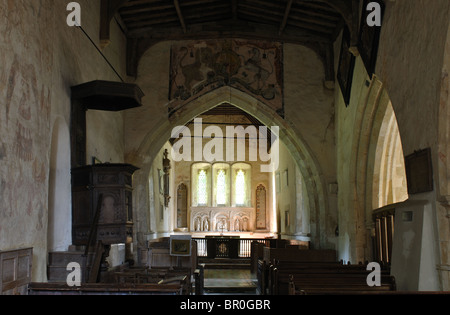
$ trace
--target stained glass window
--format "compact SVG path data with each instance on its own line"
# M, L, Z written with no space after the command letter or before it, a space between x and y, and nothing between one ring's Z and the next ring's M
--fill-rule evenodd
M198 204L201 205L207 205L208 198L207 197L207 175L205 170L200 170L198 174L198 185L197 190Z
M236 204L241 206L245 204L246 196L245 174L245 173L242 169L237 172L236 179L235 188Z
M222 170L218 170L217 175L216 194L217 204L220 205L224 205L227 203L226 200L226 174L225 170L221 169Z

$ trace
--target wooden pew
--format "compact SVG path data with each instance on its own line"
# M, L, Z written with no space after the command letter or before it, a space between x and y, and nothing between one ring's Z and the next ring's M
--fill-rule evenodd
M131 285L150 284L159 284L171 282L178 281L183 288L183 294L189 295L192 291L192 283L191 279L192 277L190 268L178 268L174 269L164 268L147 268L143 269L127 269L120 272L116 272L116 283L119 284Z
M30 283L29 288L29 295L183 295L183 286L177 283L165 284L136 284L132 285L124 284L102 283L83 284L79 287L70 287L64 283Z
M262 243L255 241L254 240L251 244L251 266L250 270L252 274L256 274L257 273L258 265L258 260L263 259L264 249L265 245Z
M263 259L258 260L257 270L258 290L261 295L270 294L271 274L270 268L271 269L275 261L288 261L292 263L319 262L337 264L336 259L336 250L318 250L302 249L297 246L292 247L282 248L272 248L264 247L263 252Z
M204 293L204 274L205 264L199 264L198 268L194 271L194 277L195 289L194 294L197 295L203 295Z
M341 292L365 294L375 291L396 291L395 278L389 275L388 271L382 271L380 275L381 281L381 286L377 287L370 287L367 283L367 278L371 271L366 271L366 265L361 264L355 265L346 265L339 263L308 263L279 262L271 267L270 276L269 293L275 295L284 295L297 293L308 294L330 294L337 291Z
M278 283L278 289L279 291L274 294L305 295L326 295L341 294L362 295L387 293L395 290L395 279L391 276L382 276L381 286L377 286L371 287L366 284L366 275L362 274L358 275L354 274L338 274L334 275L326 274L309 274L310 277L305 277L305 275L296 275L289 275L290 278L287 285L287 293L284 289L283 286Z

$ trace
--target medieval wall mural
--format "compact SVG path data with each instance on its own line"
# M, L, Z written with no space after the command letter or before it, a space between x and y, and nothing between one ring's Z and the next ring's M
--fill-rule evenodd
M233 39L225 40L193 41L176 43L172 46L171 53L170 85L169 98L169 114L173 113L184 105L196 98L208 92L223 86L231 86L250 94L271 107L279 113L283 114L283 47L281 43Z
M47 1L42 0L29 3L22 1L8 1L0 11L0 16L7 17L1 28L0 48L2 49L0 75L2 84L0 88L0 103L2 104L0 112L0 184L0 240L9 240L8 234L2 234L5 227L12 227L24 234L30 231L43 231L46 223L46 210L48 206L47 190L50 138L51 78L42 79L42 73L50 74L53 61L51 47L40 48L39 42L49 42L52 35L46 23L36 23L37 19L41 18L46 21L51 21L50 13L42 8L51 6ZM29 25L25 25L22 20L29 20ZM17 223L21 220L22 224Z

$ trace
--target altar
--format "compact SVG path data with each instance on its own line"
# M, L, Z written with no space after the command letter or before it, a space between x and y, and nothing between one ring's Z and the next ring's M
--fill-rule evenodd
M218 232L222 233L227 232L253 232L255 229L255 208L237 207L191 207L191 232Z

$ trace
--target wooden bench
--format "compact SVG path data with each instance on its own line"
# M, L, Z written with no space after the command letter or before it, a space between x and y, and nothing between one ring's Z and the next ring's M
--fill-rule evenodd
M123 284L103 283L83 284L79 287L70 287L64 283L30 283L29 288L29 295L184 295L183 291L183 286L178 283L162 284L137 284L133 285Z
M350 293L366 294L375 291L396 291L395 278L390 275L388 271L384 270L380 272L381 286L371 287L367 284L367 278L371 272L367 270L366 265L362 264L352 265L346 265L339 263L308 263L279 262L271 266L270 273L269 294L277 295L298 294L331 294L336 291Z
M203 295L204 293L204 276L205 264L199 264L198 268L194 271L194 277L195 289L194 294L197 295Z
M335 275L325 274L310 274L308 278L303 275L294 275L290 274L287 286L287 291L279 282L277 287L279 291L274 294L305 295L324 295L341 294L362 295L366 295L375 293L379 294L388 292L395 291L395 279L391 276L382 276L381 285L371 287L366 282L366 274L357 275L353 274L352 275L340 274Z
M332 250L318 250L302 249L297 246L292 247L282 248L272 248L264 247L263 252L263 258L258 260L256 269L257 269L258 290L260 294L264 295L270 292L270 271L275 261L288 261L294 263L304 263L309 262L313 263L320 262L337 264L336 259L336 251Z
M183 288L183 294L191 294L192 290L192 276L190 268L180 268L176 269L162 268L145 268L141 269L127 269L120 272L116 272L116 283L119 284L131 285L152 284L159 284L178 281Z

